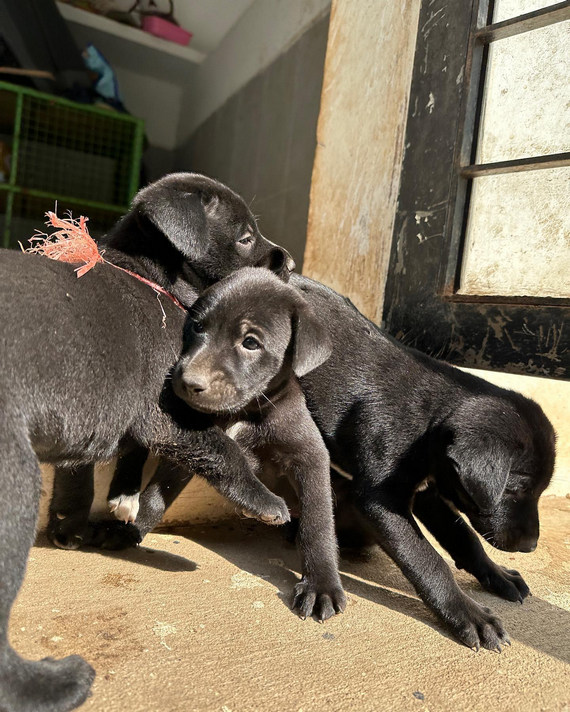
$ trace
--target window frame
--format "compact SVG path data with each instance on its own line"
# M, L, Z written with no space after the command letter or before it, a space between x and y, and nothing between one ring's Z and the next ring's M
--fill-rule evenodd
M475 176L570 165L570 152L477 165L475 161L489 43L570 18L570 0L492 25L493 0L465 0L449 9L445 0L423 0L419 21L397 213L384 304L384 325L390 333L420 350L459 365L570 379L570 325L563 327L570 319L570 298L458 294L472 180Z

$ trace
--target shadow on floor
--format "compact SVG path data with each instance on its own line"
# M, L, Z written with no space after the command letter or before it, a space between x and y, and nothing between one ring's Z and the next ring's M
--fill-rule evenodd
M145 546L138 546L140 547L118 551L108 551L100 549L86 547L81 549L81 554L93 555L97 555L114 559L124 560L136 563L145 566L169 572L190 572L195 571L200 568L197 563L179 555L157 549L153 549ZM41 535L36 542L35 546L41 548L54 548L45 535ZM69 555L73 556L74 551L69 551Z
M177 535L186 537L209 549L238 567L273 584L279 589L278 596L289 607L291 603L293 587L300 577L300 561L295 547L278 531L269 531L262 525L240 523L234 527L221 526L217 528L188 528L174 530ZM474 578L464 572L459 572L451 565L460 586L479 603L489 607L502 619L511 638L566 663L570 663L570 613L535 595L528 598L523 605L507 601L485 591ZM341 575L346 592L371 601L420 621L451 640L455 639L416 595L414 590L398 568L385 553L376 547L363 557L342 558L340 563ZM247 543L252 544L262 536L267 540L267 555L253 566ZM480 654L496 654L483 650Z
M187 538L208 549L243 570L275 586L279 598L290 608L293 589L300 577L300 561L295 546L286 540L283 530L272 530L248 521L218 525L170 529L169 533L181 538ZM489 607L501 617L511 638L566 663L570 663L570 613L537 596L529 597L523 605L506 601L484 591L477 581L464 572L453 571L460 586L479 603ZM423 604L397 566L376 546L362 556L341 559L340 566L343 584L347 593L363 598L420 621L451 640L455 640L445 629L433 613ZM182 556L143 545L137 548L118 552L83 549L82 553L121 559L168 572L193 572L199 567L196 563ZM251 548L259 544L260 539L264 542L263 555L252 563ZM37 542L38 546L51 547L47 539L42 538ZM482 654L492 654L485 650Z

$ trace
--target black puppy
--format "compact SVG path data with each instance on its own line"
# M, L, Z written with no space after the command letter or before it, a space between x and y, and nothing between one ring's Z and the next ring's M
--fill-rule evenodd
M555 455L555 435L550 423L536 402L468 374L407 347L385 335L347 300L326 286L294 274L291 280L332 336L333 351L327 362L300 379L306 401L336 465L353 478L344 484L352 501L339 503L338 518L349 522L358 535L377 541L397 563L423 599L460 641L471 647L496 649L509 640L500 620L461 591L446 563L422 535L411 509L453 557L457 566L473 574L486 589L510 601L522 601L530 591L518 572L499 567L486 555L476 534L456 511L464 512L478 532L497 549L532 552L539 536L537 501L551 479ZM132 544L131 529L137 528L142 536L152 529L183 486L173 475L143 493L136 527L123 527L123 547Z
M293 607L305 618L313 614L323 621L344 609L346 602L338 571L329 471L329 455L318 430L308 411L297 379L325 361L331 350L328 335L298 291L285 284L266 269L244 268L207 289L191 309L191 318L185 330L183 354L173 372L173 391L196 410L216 416L214 421L251 456L252 469L263 471L265 482L286 476L298 497L301 511L298 531L302 562L303 580L297 585ZM135 522L141 479L141 462L135 463L135 457L145 458L147 452L121 458L113 480L114 505L112 509L120 520Z
M181 173L168 176L140 191L135 198L131 210L101 242L102 251L113 264L129 269L162 286L187 308L194 302L201 290L238 268L248 265L266 266L285 280L295 265L289 253L264 238L259 232L255 219L241 197L222 184L205 176ZM62 466L56 467L47 533L50 539L60 548L75 549L84 544L97 543L87 522L93 497L93 464L80 469ZM147 454L135 445L131 437L125 436L120 445L118 470L124 485L130 472L138 472L143 465ZM135 517L139 502L133 485L126 496L120 497L114 480L109 491L109 505L118 517L127 521ZM108 531L105 531L106 546L112 548Z
M78 488L93 462L110 458L127 440L161 454L165 463L175 463L182 479L185 471L202 474L223 494L255 516L282 522L290 518L284 501L269 491L254 475L240 447L203 416L191 410L172 394L167 374L179 356L186 313L164 295L114 265L118 265L158 285L186 303L194 301L197 291L242 265L259 264L287 272L288 254L259 235L253 216L239 196L217 182L191 174L175 174L139 192L130 212L107 238L104 255L109 264L98 264L78 280L72 265L10 251L0 251L0 475L0 710L36 712L72 709L85 699L95 672L78 656L34 662L22 660L7 642L9 612L24 575L28 551L33 542L41 482L39 460L73 467ZM57 508L57 522L64 525L68 511Z
M303 376L326 360L331 351L328 335L298 291L285 284L266 269L244 268L206 290L191 309L192 320L185 332L183 354L173 373L173 387L176 394L196 410L215 415L215 422L253 458L252 467L262 469L266 478L286 476L297 495L300 508L299 541L302 558L302 580L296 587L293 606L304 618L313 614L323 621L345 609L346 602L339 575L333 517L328 453L318 430L307 409L301 389L295 376Z
M500 550L533 552L539 535L537 501L552 477L555 455L555 435L550 423L537 403L514 392L503 389L409 348L386 336L347 300L316 282L293 275L292 284L297 287L331 333L334 349L327 362L301 380L308 406L330 450L332 461L353 478L350 487L355 523L366 529L400 567L426 603L465 645L497 649L509 639L499 619L460 590L445 562L422 535L413 518L411 509L449 552L458 566L472 573L486 589L512 601L522 601L529 591L519 573L497 566L486 555L476 535L457 512L464 512L480 535Z

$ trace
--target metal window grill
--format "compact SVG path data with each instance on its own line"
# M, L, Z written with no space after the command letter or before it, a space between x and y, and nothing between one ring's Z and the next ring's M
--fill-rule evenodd
M32 90L0 82L0 140L4 145L4 156L9 155L9 165L0 171L0 242L4 247L17 247L19 241L25 242L43 222L45 210L53 210L57 201L59 215L71 210L74 216L85 215L90 218L90 229L93 235L103 234L128 208L129 203L138 186L143 138L143 122L139 119L100 108L76 103Z
M458 293L467 220L473 179L485 176L553 168L570 167L570 152L566 151L547 155L531 156L489 163L477 163L476 158L488 59L490 46L493 42L536 30L561 22L570 20L570 0L566 0L496 23L492 22L495 0L476 0L473 4L473 11L464 79L466 90L462 110L462 126L455 154L456 181L454 188L455 193L448 207L451 219L446 221L452 237L446 268L442 272L442 293L449 299L460 301L488 301L488 296L464 295ZM496 302L528 302L534 304L550 304L557 300L550 297L508 297L494 296Z
M479 76L473 71L471 91L472 104L466 118L465 129L466 140L471 144L468 156L466 144L460 169L461 177L468 178L505 173L570 166L570 151L547 155L529 157L486 164L475 164L476 139L478 124L481 118L481 110L489 45L493 42L538 29L570 19L570 1L565 1L496 23L489 22L494 3L481 2L479 6L479 23L483 25L473 29L473 44L472 57L473 69L479 69Z

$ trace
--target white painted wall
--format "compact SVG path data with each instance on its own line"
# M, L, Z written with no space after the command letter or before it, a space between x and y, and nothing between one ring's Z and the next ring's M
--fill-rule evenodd
M171 83L115 65L114 67L118 80L121 93L126 107L134 115L144 119L146 132L150 143L154 146L165 149L174 149L177 144L177 132L181 109L183 90L181 86Z
M229 32L219 46L189 77L185 87L178 136L178 145L183 144L198 126L223 104L231 96L290 47L307 28L326 13L330 6L330 0L255 0Z
M175 15L183 26L196 33L191 46L209 53L205 61L199 65L131 44L127 50L118 37L95 32L94 28L75 23L70 25L79 48L91 41L101 49L116 71L125 103L129 111L145 120L147 134L152 145L162 149L172 150L185 143L195 129L237 91L290 47L307 28L329 10L331 0L191 0L179 0L175 5ZM126 0L114 0L118 8L130 5Z

